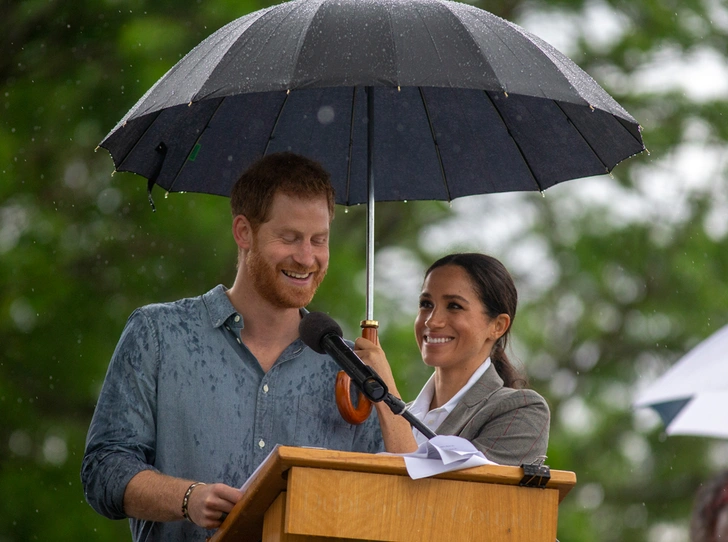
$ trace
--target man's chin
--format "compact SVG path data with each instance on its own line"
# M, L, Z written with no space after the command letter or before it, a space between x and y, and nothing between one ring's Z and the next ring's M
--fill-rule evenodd
M271 300L274 304L281 308L298 309L306 306L310 303L314 296L317 288L308 287L306 288L292 288L288 287L279 289L276 293L275 298Z

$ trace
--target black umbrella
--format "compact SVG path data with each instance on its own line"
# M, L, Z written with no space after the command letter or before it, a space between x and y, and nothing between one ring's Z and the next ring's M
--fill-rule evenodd
M565 180L607 173L620 161L644 150L638 123L588 75L551 46L516 25L469 5L442 0L294 0L236 19L199 44L149 90L99 145L110 151L117 170L134 172L148 178L149 193L155 183L170 191L192 191L228 196L235 181L252 162L268 153L289 150L318 160L331 172L339 204L367 204L367 320L362 324L365 336L376 341L376 325L373 318L374 202L397 200L449 200L466 195L506 191L543 190ZM356 413L348 400L348 383L342 372L337 387L337 405L350 423L369 414L364 401Z
M99 145L109 150L118 171L132 171L149 179L149 191L155 183L169 191L202 192L227 196L242 171L264 154L288 149L318 160L331 172L340 205L369 204L367 252L367 319L373 319L373 201L410 200L449 200L466 195L506 191L543 190L565 180L606 173L620 161L644 150L638 123L586 73L550 45L516 25L475 7L445 0L295 0L247 15L226 25L194 48L149 90Z

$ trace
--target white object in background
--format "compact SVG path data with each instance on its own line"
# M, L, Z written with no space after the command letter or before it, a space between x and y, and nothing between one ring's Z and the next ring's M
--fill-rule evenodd
M639 393L634 403L634 407L651 407L659 413L666 425L666 432L670 435L693 435L723 438L728 438L728 324L700 343L679 360L663 375Z

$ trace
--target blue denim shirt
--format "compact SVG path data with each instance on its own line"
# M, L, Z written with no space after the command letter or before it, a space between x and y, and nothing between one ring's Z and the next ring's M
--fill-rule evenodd
M230 302L222 285L199 297L139 308L131 315L114 352L89 429L81 475L87 500L96 511L112 519L124 518L123 497L127 482L140 471L151 469L172 476L207 482L222 482L239 488L276 444L376 453L384 449L375 411L363 425L351 426L341 418L336 407L334 387L338 367L330 357L315 353L298 339L288 346L266 374L240 339L243 321ZM161 523L129 519L135 541L202 541L212 533L185 521Z

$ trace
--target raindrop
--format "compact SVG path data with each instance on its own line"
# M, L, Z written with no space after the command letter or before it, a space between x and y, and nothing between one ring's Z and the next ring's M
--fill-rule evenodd
M122 198L120 191L115 188L107 188L100 193L97 199L97 205L100 211L105 214L110 214L116 211L121 204Z
M317 119L321 124L325 125L329 124L334 121L335 113L333 107L329 105L326 105L319 108L317 115Z
M31 453L32 443L30 436L25 431L17 430L10 435L8 443L11 452L17 455L26 456Z
M66 460L68 454L66 441L62 438L57 436L50 436L44 441L43 448L43 453L44 459L50 463L57 465L63 464Z

